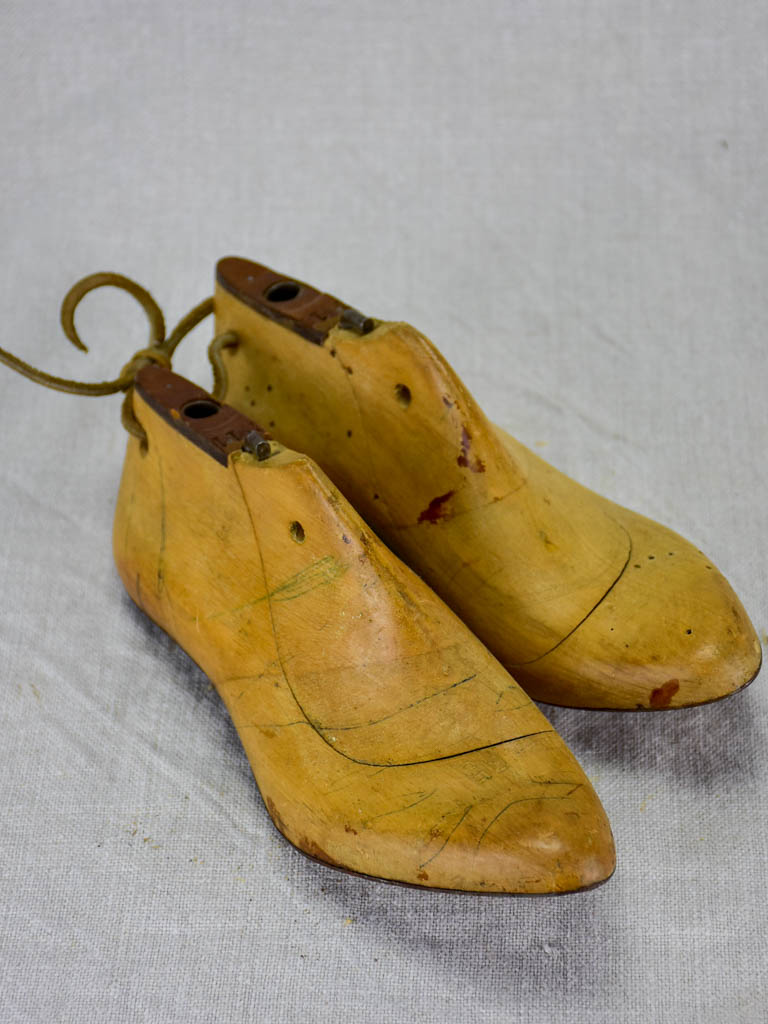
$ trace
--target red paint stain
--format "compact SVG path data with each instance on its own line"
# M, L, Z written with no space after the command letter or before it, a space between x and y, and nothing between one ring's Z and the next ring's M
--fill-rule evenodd
M426 522L435 523L446 516L448 511L445 507L446 503L451 499L455 492L453 489L444 494L436 497L431 500L427 508L422 511L418 518L418 523Z
M673 697L680 690L680 685L678 679L671 679L660 687L652 691L650 698L650 707L657 709L664 708L669 706Z
M460 467L468 468L471 472L478 473L485 472L486 467L483 461L477 457L470 457L470 452L472 440L471 432L463 425L462 430L461 451L456 461Z

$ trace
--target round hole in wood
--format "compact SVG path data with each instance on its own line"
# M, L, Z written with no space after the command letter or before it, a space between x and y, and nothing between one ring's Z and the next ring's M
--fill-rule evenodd
M184 416L194 419L203 419L217 414L220 409L219 404L209 399L198 399L190 402L185 405L182 410Z
M411 392L407 385L399 383L395 385L395 394L398 401L402 407L407 408L411 403L412 397Z
M297 521L292 521L289 528L290 535L295 542L302 543L305 541L305 532L301 523Z
M297 297L300 291L300 286L297 282L291 281L281 281L273 284L266 291L265 296L271 302L280 303L289 301Z

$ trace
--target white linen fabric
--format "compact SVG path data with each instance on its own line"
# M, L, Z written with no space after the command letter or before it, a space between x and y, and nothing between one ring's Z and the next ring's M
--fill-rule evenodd
M727 574L766 642L768 174L767 7L752 0L477 2L179 2L96 0L23 4L14 0L0 12L3 346L56 374L96 380L114 376L146 337L142 315L129 299L108 289L86 299L77 323L93 351L85 357L64 343L57 306L74 279L103 268L135 277L151 289L173 322L211 290L214 261L226 253L250 256L332 292L374 316L410 321L434 339L493 418L568 474L694 539ZM110 558L110 528L125 439L116 398L91 400L44 391L0 367L0 678L0 1018L5 1022L491 1022L751 1022L768 1020L767 679L710 708L638 716L544 708L594 782L615 828L619 870L597 891L556 898L511 899L407 890L340 874L302 858L272 828L229 718L206 678L125 597ZM207 386L206 327L181 348L175 367Z

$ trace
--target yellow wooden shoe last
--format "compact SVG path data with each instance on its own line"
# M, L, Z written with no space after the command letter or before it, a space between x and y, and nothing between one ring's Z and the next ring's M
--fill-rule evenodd
M490 423L463 384L430 342L407 324L374 322L331 297L252 262L232 257L219 262L214 304L218 332L232 332L237 340L220 351L228 379L227 401L274 429L284 442L314 457L380 536L441 595L536 699L579 707L652 710L697 704L722 698L749 683L760 668L760 646L748 617L727 582L709 560L677 534L599 496L561 474Z
M605 879L613 870L613 847L606 818L583 772L542 714L482 645L426 585L385 548L312 461L271 442L257 455L241 449L254 425L163 368L149 367L138 372L133 412L146 433L146 454L136 438L129 442L114 528L114 556L127 591L154 621L171 634L214 681L231 714L275 825L298 847L322 861L360 873L418 885L477 891L534 893L576 890Z
M230 712L270 814L278 829L308 856L349 871L419 886L482 892L537 894L576 891L604 881L614 871L614 846L606 816L591 785L559 736L513 679L444 603L387 549L310 459L281 447L246 418L166 368L182 333L207 313L205 302L164 341L162 317L150 296L129 281L153 322L151 342L112 383L82 384L48 376L0 350L0 360L47 386L89 395L125 391L124 422L130 433L115 515L113 545L118 571L132 599L180 644L212 679ZM75 341L74 304L91 288L125 281L112 275L96 275L75 288L63 317L68 336Z

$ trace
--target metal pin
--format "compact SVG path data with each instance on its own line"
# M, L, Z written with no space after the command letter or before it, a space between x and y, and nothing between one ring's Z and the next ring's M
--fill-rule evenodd
M271 456L272 452L270 443L256 430L251 430L245 437L242 444L242 450L255 455L259 461L263 461Z
M352 330L359 334L363 335L369 333L374 329L375 325L373 318L367 317L359 311L353 308L347 308L342 311L339 321L339 326L345 329Z

